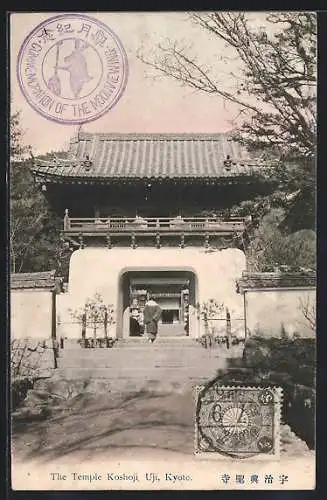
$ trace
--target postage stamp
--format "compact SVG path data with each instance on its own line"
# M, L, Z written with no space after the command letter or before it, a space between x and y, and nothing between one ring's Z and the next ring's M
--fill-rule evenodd
M266 459L279 458L280 423L282 394L282 388L221 386L216 382L203 386L196 386L195 453L198 457L203 454L206 458L217 455L221 460L222 456L239 459L247 458Z
M64 124L77 124L90 122L99 118L109 111L118 101L125 90L128 74L128 65L126 52L118 37L105 23L87 15L74 13L55 16L50 18L38 25L25 39L21 46L17 61L17 77L22 92L29 104L45 118Z

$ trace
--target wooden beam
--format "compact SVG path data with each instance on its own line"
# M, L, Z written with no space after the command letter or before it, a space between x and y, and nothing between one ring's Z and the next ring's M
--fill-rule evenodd
M58 349L58 342L56 338L56 289L54 288L51 292L51 335L53 352L54 360L54 368L57 369L58 363L57 365Z
M80 246L79 242L70 235L64 234L66 233L61 233L61 239L62 237L63 241L67 241L71 243L73 246L78 247Z
M79 233L79 245L80 249L83 249L84 248L84 244L83 235L82 233Z
M109 234L106 235L107 247L109 249L113 248L112 247L111 235Z

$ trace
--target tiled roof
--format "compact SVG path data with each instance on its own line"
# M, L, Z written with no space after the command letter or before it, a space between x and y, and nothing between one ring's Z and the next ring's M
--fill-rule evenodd
M287 288L316 288L316 273L313 271L303 271L301 272L288 273L278 272L268 272L254 273L242 272L242 278L237 281L237 291L241 293L248 290L255 289L264 289Z
M184 134L175 135L167 134L99 134L81 133L77 138L71 141L70 149L66 160L60 159L48 161L35 160L33 170L38 175L60 180L60 178L101 179L124 178L186 178L201 177L208 178L235 177L253 174L253 170L263 163L250 158L248 154L240 144L230 140L229 134L217 134L213 135L203 134L192 135ZM226 160L231 164L226 166Z
M36 289L40 288L47 289L53 289L57 284L55 276L55 270L51 271L44 272L26 273L15 273L11 274L11 289Z

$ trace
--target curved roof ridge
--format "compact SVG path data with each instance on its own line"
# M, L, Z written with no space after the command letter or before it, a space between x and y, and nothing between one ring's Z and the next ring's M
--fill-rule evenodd
M112 133L108 134L98 133L80 132L71 143L67 154L68 158L62 161L58 158L41 161L35 160L32 170L38 174L48 175L53 179L58 177L90 179L139 178L224 178L253 176L253 169L262 166L262 161L249 153L244 146L232 139L230 133L208 134L121 134L117 135Z
M187 133L166 133L156 132L146 133L148 132L141 133L127 132L129 133L111 132L106 133L102 132L80 132L73 137L72 139L76 141L81 140L91 140L96 137L100 139L109 140L146 140L147 138L151 140L218 140L222 138L227 138L232 136L233 132L202 133L201 132Z

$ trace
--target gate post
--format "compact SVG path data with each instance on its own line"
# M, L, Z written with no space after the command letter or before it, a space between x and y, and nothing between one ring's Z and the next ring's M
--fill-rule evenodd
M228 308L226 308L226 328L227 344L227 348L230 349L231 343L231 319L230 314Z
M247 319L247 315L246 298L246 293L245 289L243 293L243 297L244 315L244 319L245 341L247 341L248 336Z
M86 347L86 313L83 313L82 318L82 347Z
M58 351L58 343L56 337L56 288L54 288L51 292L51 336L53 349L54 359L54 368L56 369L58 365L57 364L57 359L59 354Z
M108 328L108 313L106 309L104 316L104 336L106 340L108 336L107 326Z

